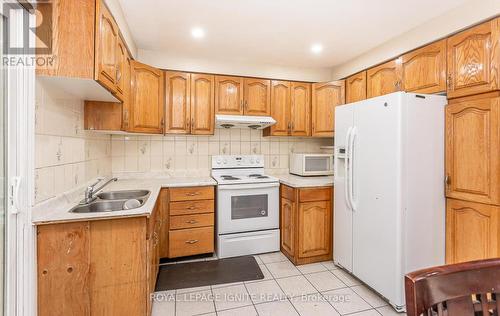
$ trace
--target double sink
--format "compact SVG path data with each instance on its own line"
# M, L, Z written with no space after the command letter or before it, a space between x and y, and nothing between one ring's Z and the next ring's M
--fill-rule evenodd
M120 191L114 191L104 192L96 195L96 199L88 204L80 204L72 208L69 212L78 213L85 213L108 212L127 210L138 208L144 205L149 197L151 192L147 190L124 190Z

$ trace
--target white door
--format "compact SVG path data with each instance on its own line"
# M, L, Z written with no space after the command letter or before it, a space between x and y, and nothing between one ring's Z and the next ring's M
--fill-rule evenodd
M346 175L349 173L347 169L348 163L348 154L347 150L348 144L348 131L352 130L353 122L353 113L354 105L346 105L342 106L337 106L335 112L335 155L334 170L335 178L334 182L335 186L334 195L334 252L334 262L352 272L352 211L348 203L348 200L346 195L347 191L348 180Z
M401 180L401 116L402 108L401 103L402 93L395 93L365 101L357 106L354 113L353 148L353 190L352 194L353 208L353 272L357 277L393 302L399 291L397 284L402 274L402 239Z

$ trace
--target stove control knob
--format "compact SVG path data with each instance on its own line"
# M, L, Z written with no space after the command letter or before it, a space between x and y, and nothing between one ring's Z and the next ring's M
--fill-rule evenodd
M216 162L219 166L220 165L222 161L221 159L217 159Z
M258 157L256 160L257 165L258 164L260 163L260 159Z
M255 159L253 158L251 158L250 163L253 164L255 163Z
M225 158L223 161L223 164L227 164L227 160Z

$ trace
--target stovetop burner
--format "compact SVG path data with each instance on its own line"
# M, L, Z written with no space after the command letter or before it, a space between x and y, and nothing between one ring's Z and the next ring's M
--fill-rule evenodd
M248 177L253 178L258 178L264 175L260 174L251 174L249 175L248 176Z
M223 175L220 177L224 180L240 180L240 178L228 175Z

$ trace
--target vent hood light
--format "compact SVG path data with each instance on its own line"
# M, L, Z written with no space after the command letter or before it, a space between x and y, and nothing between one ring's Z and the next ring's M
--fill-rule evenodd
M216 115L216 126L219 128L237 128L241 129L245 128L256 129L264 129L273 125L277 123L272 117L266 116L251 116L229 115Z

